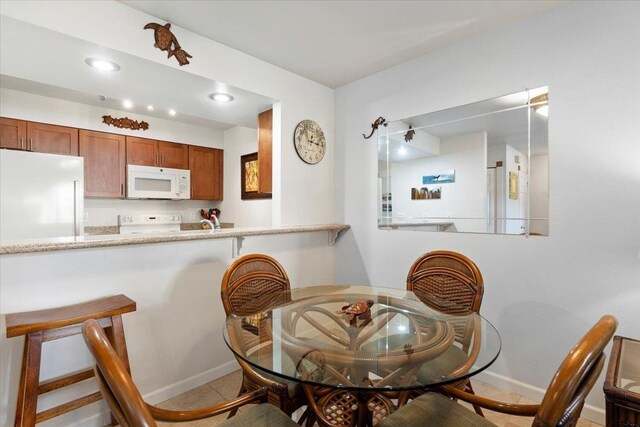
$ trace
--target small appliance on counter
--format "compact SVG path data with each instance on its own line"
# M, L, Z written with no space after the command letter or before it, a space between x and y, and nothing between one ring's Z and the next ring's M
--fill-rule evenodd
M84 233L83 217L84 205L84 161L83 157L50 154L3 149L0 152L0 240L4 241L37 238L80 236Z
M129 235L134 234L165 233L175 233L181 231L180 224L183 222L181 216L176 214L160 214L158 215L118 215L118 221L120 228L120 234L125 234Z

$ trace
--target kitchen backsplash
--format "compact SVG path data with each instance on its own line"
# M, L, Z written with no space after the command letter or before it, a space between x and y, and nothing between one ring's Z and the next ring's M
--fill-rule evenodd
M96 199L86 198L84 202L85 206L85 217L84 226L113 226L118 225L118 215L127 214L158 214L167 213L178 214L182 216L182 221L186 223L192 223L199 222L201 218L200 213L201 209L219 208L220 202L193 201L189 200L178 201L166 200L132 200L110 199ZM220 221L233 222L233 218L225 218L224 212L221 212Z

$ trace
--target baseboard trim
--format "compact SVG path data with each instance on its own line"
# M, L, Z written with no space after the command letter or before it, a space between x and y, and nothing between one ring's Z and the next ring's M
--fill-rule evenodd
M471 377L493 386L502 390L510 391L518 394L536 402L540 402L545 394L545 390L500 374L485 370L479 374ZM581 414L581 417L593 422L603 425L605 424L605 410L591 405L585 404Z
M153 404L159 403L186 392L207 383L240 369L239 365L234 359L221 365L183 380L174 383L143 395L144 400L148 403ZM103 426L109 419L109 413L105 410L104 412L90 416L70 425L69 427L92 427Z
M169 385L162 388L146 394L142 397L150 404L156 404L164 401L195 388L240 369L239 365L234 359L221 365L204 372Z

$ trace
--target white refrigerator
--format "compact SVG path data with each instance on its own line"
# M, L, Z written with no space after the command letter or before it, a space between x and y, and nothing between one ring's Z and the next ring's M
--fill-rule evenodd
M0 152L0 242L36 238L80 236L84 233L83 221L84 199L84 159L79 157L28 152L3 149Z

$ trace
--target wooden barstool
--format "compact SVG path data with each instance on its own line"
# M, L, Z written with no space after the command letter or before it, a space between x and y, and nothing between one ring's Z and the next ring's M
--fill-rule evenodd
M105 330L112 345L129 372L130 371L121 314L136 311L136 303L124 295L118 295L63 307L27 312L6 314L7 338L25 335L25 341L15 420L15 427L28 427L103 399L99 391L37 413L38 396L94 377L94 370L91 368L40 383L39 380L42 343L63 338L82 333L80 324L89 319L96 319ZM112 425L117 424L112 416Z

